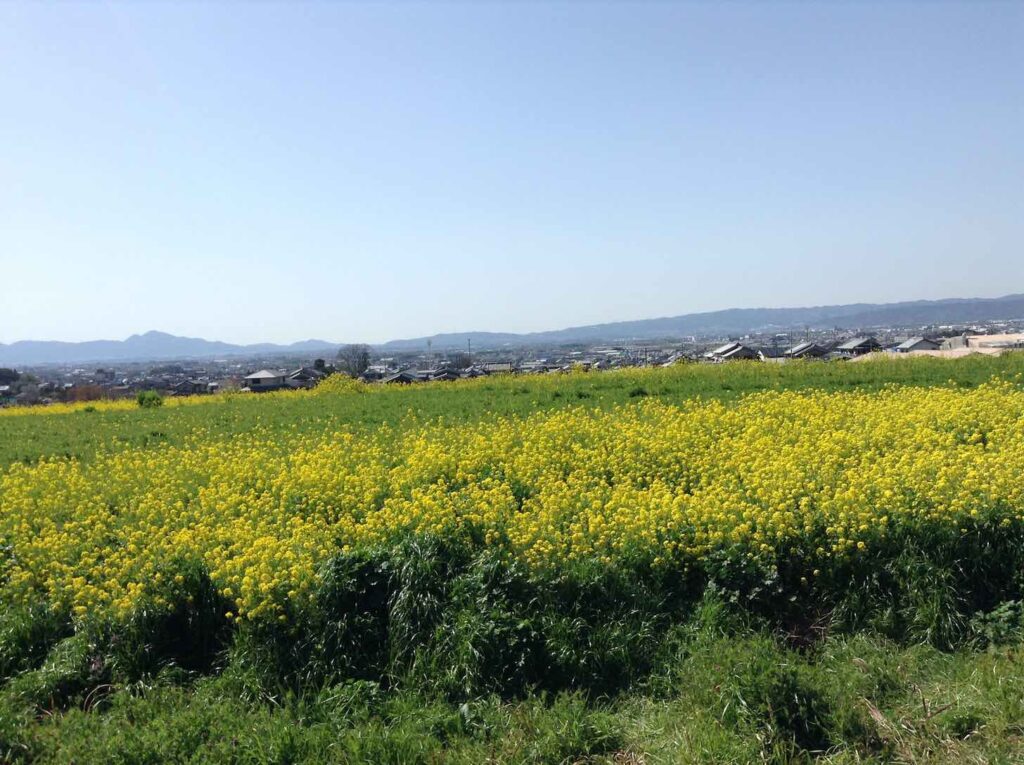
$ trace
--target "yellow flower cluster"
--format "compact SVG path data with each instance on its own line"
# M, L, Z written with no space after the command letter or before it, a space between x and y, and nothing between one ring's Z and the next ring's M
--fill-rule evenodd
M86 410L104 412L134 411L140 408L134 397L128 399L104 399L92 401L70 402L59 402L48 404L44 406L13 406L0 408L0 418L7 417L16 417L69 414ZM214 396L202 396L170 397L164 400L163 404L172 407L224 401L228 394Z
M685 565L718 550L766 560L798 547L823 564L876 544L895 528L960 527L974 518L1007 523L1024 521L1024 390L1012 382L992 382L975 389L891 387L875 393L765 392L731 404L691 400L674 405L646 399L606 411L576 408L460 424L407 420L374 430L324 428L308 422L283 432L259 428L230 438L196 430L181 446L111 450L84 462L61 457L10 466L0 480L0 591L0 601L47 600L59 609L124 618L144 600L164 606L176 597L175 564L188 559L202 564L239 619L282 619L286 605L308 604L322 563L339 551L370 545L409 531L471 536L539 568L574 558L594 558L612 564L623 556L642 556L655 564Z

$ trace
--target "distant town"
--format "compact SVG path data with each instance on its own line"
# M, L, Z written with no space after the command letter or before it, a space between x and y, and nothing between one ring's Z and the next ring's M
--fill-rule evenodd
M974 353L997 354L1024 347L1024 318L1016 320L977 322L965 325L883 326L827 330L810 328L756 332L730 336L706 335L648 341L516 346L506 343L493 347L433 350L428 339L422 349L401 351L365 345L345 345L333 352L261 354L225 358L26 365L16 368L0 368L0 406L36 406L54 403L133 398L143 391L154 391L164 396L211 395L231 391L250 393L315 387L327 375L338 373L381 385L447 381L498 374L554 374L576 369L597 371L629 367L666 366L681 363L722 363L739 362L784 363L798 359L842 362L884 357L877 354L955 358Z

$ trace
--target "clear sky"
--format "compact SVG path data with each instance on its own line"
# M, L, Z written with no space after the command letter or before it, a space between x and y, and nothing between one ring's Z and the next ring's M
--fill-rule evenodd
M116 339L151 329L236 342L297 340L374 341L459 330L528 331L724 308L997 295L1024 291L1024 3L523 3L126 4L98 3L0 4L0 343L23 339Z

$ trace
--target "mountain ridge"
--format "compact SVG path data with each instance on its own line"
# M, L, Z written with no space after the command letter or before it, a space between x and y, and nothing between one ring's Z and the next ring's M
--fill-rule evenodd
M851 330L876 326L907 326L1024 318L1024 294L1012 294L996 298L956 298L875 304L865 303L787 308L735 308L654 318L586 325L529 333L477 332L442 333L429 336L393 340L373 346L386 353L424 349L428 343L436 350L463 349L469 340L477 350L512 345L532 345L669 339L695 335L736 334L759 330L839 327ZM179 336L153 330L120 340L99 340L79 342L26 340L0 345L0 364L33 364L117 361L151 361L334 351L342 344L313 338L289 344L260 343L238 344Z
M292 353L335 350L339 344L313 339L287 344L260 343L243 345L181 336L153 330L144 333L131 335L124 340L99 340L79 342L26 340L7 344L0 343L0 363L34 364L115 361L155 361L175 359Z
M428 340L436 349L465 347L467 338L476 343L479 338L504 343L544 344L622 340L647 340L716 333L738 333L775 328L781 330L808 326L818 329L838 326L849 329L886 325L901 326L1024 318L1024 294L1011 294L996 298L953 298L937 300L922 300L875 304L859 303L791 308L735 308L665 317L570 327L565 329L518 334L508 333L450 333L390 341L381 347L394 350L424 347Z

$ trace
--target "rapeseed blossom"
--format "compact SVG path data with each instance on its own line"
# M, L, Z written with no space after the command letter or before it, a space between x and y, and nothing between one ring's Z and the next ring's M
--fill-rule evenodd
M692 399L675 404L647 399L606 410L578 407L468 423L424 422L411 415L396 425L371 429L294 427L284 432L259 427L231 438L196 429L181 445L105 450L88 461L47 457L33 464L13 464L0 475L0 544L11 552L0 563L0 599L11 602L46 601L66 613L126 619L143 603L169 607L181 593L180 560L202 565L238 620L278 619L312 599L322 564L334 555L413 533L458 535L499 549L538 569L585 557L612 564L626 556L678 567L724 552L768 563L797 549L814 561L815 576L831 562L865 553L898 528L957 528L976 520L1019 524L1024 518L1024 393L1013 383L994 381L973 390L891 386L879 392L764 392L730 404Z

